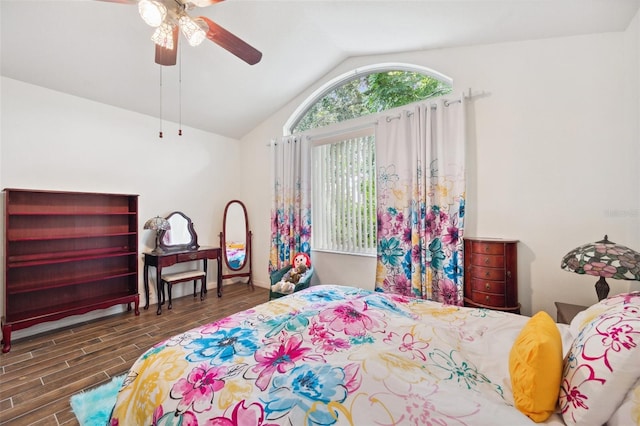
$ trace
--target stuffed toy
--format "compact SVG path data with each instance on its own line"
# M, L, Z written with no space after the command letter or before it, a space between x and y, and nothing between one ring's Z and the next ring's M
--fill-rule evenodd
M293 283L293 284L297 284L304 275L308 269L304 263L288 271L289 273L289 277L287 281Z
M294 258L292 268L284 275L282 279L273 286L272 291L279 293L288 294L294 291L296 284L304 277L311 266L310 257L304 253L298 253Z
M304 264L307 268L307 269L311 267L311 260L308 254L304 253L297 253L293 260L293 267L296 268L302 264Z

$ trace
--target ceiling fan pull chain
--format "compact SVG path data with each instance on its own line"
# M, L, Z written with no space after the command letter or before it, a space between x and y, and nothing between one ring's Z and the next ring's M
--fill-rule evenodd
M159 138L163 138L162 123L162 66L159 66L160 71L159 82L159 134Z
M182 121L182 108L181 110L182 102L182 90L181 92L182 84L182 56L181 52L182 50L181 48L178 52L179 58L179 126L178 135L182 137L182 127L181 129Z

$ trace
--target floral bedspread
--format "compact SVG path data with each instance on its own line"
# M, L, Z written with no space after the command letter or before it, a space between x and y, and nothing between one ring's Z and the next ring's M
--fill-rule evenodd
M508 358L511 345L528 318L508 313L443 305L439 303L341 286L315 286L175 336L152 347L134 363L119 393L112 415L111 425L398 425L517 425L534 424L514 407L508 371Z

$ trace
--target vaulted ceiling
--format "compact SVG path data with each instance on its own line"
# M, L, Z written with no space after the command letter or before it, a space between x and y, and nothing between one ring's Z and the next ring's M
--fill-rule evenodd
M568 36L592 33L624 31L640 7L640 0L446 0L380 1L343 0L323 1L301 0L228 0L189 12L194 16L205 16L227 29L262 52L262 60L252 67L213 43L206 42L195 48L182 42L177 66L161 67L154 63L154 45L150 39L153 29L142 21L135 5L89 0L0 0L1 74L6 77L152 116L160 114L160 77L162 73L162 117L174 121L182 120L182 124L230 137L240 138L348 57L501 42Z

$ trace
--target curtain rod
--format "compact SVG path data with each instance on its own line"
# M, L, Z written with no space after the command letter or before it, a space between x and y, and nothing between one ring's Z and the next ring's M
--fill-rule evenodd
M452 104L457 103L461 103L463 99L455 99L450 101L446 99L443 103L444 106L447 107ZM387 116L385 121L389 122L395 119L397 119L401 118L401 113L394 116ZM409 116L413 115L413 111L406 110L402 112L404 112ZM430 109L435 109L437 108L437 104L432 104L430 104ZM465 97L464 93L462 96ZM376 123L377 125L377 120Z

